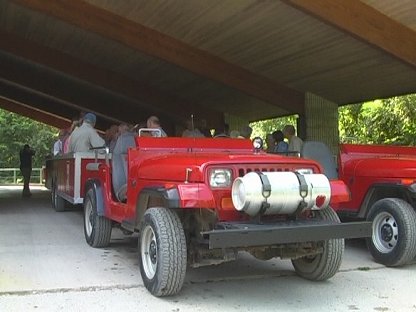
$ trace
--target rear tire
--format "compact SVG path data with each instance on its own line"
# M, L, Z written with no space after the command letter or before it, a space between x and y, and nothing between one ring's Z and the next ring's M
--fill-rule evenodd
M53 207L56 212L61 212L65 211L66 203L66 201L61 197L57 194L57 187L55 183L53 183L51 194L52 207Z
M150 208L145 213L141 224L139 242L139 259L141 275L145 286L151 294L157 297L174 295L180 291L182 287L186 273L187 259L187 249L185 236L181 221L175 212L165 208Z
M112 229L112 221L103 216L99 216L97 212L96 195L95 190L91 188L86 194L84 201L84 232L85 238L88 244L93 247L97 248L104 247L108 246L110 242Z
M316 281L327 280L336 274L341 264L344 251L344 239L330 239L322 242L323 252L314 256L309 256L291 260L297 274L303 278ZM317 212L319 219L324 220L340 222L339 218L332 208L329 206Z
M367 220L373 222L373 233L371 238L367 238L367 246L371 254L376 262L392 267L404 265L412 261L416 255L416 213L413 207L404 200L396 198L384 198L374 203L368 212Z

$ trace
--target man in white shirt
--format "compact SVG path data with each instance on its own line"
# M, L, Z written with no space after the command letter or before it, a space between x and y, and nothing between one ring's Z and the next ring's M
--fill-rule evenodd
M191 120L187 120L186 125L186 129L183 131L182 136L183 137L204 137L204 136L200 131L198 128L194 128Z
M56 156L63 155L63 150L64 142L67 137L67 130L65 129L61 129L59 133L59 135L58 139L54 144L53 151L53 155Z
M288 139L289 143L288 152L292 152L299 153L299 155L302 148L303 142L300 138L295 135L295 129L293 125L286 125L283 129L283 131L284 137Z
M165 131L161 128L161 125L158 117L156 116L152 116L148 118L147 123L147 128L155 129L159 129L161 133L160 137L167 137L167 135ZM152 136L156 136L156 135L152 133Z

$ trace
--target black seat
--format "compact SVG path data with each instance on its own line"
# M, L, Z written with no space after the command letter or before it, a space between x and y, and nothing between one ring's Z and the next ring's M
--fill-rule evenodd
M134 134L130 132L126 132L119 136L115 145L114 149L112 153L112 183L115 194L118 200L122 202L125 202L127 198L127 154L128 148L135 146L135 138Z
M316 161L322 166L324 170L324 174L326 175L329 180L336 179L338 178L338 172L337 174L336 164L333 156L327 145L322 142L314 141L307 141L303 143L301 153L301 157L311 159Z

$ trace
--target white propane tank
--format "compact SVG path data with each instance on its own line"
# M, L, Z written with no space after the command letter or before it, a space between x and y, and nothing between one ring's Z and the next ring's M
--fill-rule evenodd
M251 216L256 216L260 211L264 202L267 202L270 206L263 212L265 215L276 214L292 214L298 209L299 205L303 200L300 193L301 183L296 174L292 172L265 172L261 173L255 172L250 172L234 181L232 188L232 200L235 208L239 211L243 211ZM331 195L331 190L329 181L325 175L321 174L304 174L305 191L307 185L307 193L304 199L306 205L303 209L320 209L326 207L329 203ZM263 192L264 188L260 175L266 176L270 186L270 192Z

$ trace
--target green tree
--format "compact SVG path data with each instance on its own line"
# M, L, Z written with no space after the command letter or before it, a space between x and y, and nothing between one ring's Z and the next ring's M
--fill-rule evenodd
M297 115L294 115L290 116L282 117L270 119L250 123L250 125L253 129L253 132L252 137L258 136L264 139L268 133L271 133L277 130L282 130L285 125L290 124L296 126L296 123Z
M376 144L389 144L412 145L416 145L416 125L414 121L414 117L416 112L416 93L411 95L401 96L383 100L378 100L362 104L358 104L345 106L339 109L339 129L341 141L346 142L352 141L357 143Z
M44 163L45 157L51 153L53 145L57 138L58 129L35 121L25 117L0 109L0 168L13 167L19 167L19 152L22 148L24 144L28 144L37 152L33 159L33 167L41 167Z

